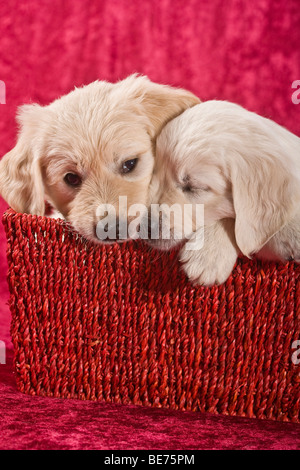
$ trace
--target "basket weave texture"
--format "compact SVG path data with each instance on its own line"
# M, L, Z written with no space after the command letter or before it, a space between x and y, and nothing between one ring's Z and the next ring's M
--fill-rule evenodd
M9 210L2 216L8 243L10 306L12 317L11 332L14 349L14 367L18 389L27 394L51 397L73 398L142 405L299 422L300 416L300 366L292 362L293 342L300 339L300 268L293 263L277 264L240 258L233 273L224 285L210 288L196 287L188 282L179 265L176 251L163 254L149 250L141 241L102 246L91 244L72 231L63 221L23 214Z

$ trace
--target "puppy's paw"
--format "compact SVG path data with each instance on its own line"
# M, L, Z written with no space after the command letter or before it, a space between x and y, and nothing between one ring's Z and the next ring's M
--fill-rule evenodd
M224 219L211 225L200 229L191 236L189 242L185 244L180 253L180 260L183 264L183 268L189 279L195 283L207 286L218 285L224 283L232 272L238 256L239 252L234 236L234 219Z
M184 246L180 253L180 260L183 265L183 269L190 280L197 284L208 286L219 285L225 282L230 275L234 267L237 257L236 251L229 253L222 253L218 250L211 252L205 248L195 251L186 250Z
M262 249L259 253L259 257L266 259L277 260L284 262L291 262L300 263L300 247L299 224L299 218L292 221L281 229L280 231L276 233Z

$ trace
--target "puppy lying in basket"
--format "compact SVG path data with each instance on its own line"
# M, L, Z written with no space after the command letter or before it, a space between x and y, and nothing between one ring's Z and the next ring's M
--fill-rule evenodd
M156 137L166 123L189 107L199 103L199 99L188 91L154 83L143 76L133 75L115 84L99 81L75 90L47 106L27 105L21 107L18 118L21 128L16 146L1 159L0 166L0 193L15 211L41 215L45 215L45 200L81 234L88 239L99 241L96 234L97 218L97 208L101 205L109 204L114 206L118 217L124 217L119 211L119 196L126 196L128 205L143 203L147 212L149 189L154 163L154 146Z
M152 184L151 202L169 207L176 203L181 208L186 204L204 204L204 245L199 242L199 249L188 250L186 244L181 251L181 260L188 278L200 284L210 285L223 283L229 276L240 252L249 257L254 254L265 259L300 261L300 139L282 127L273 122L232 103L219 101L208 101L189 109L166 125L157 139L156 152L156 162ZM159 248L168 249L181 241L182 226L177 222L171 224L171 240L149 240L153 245ZM198 231L203 231L202 227L190 233L189 240L203 240Z

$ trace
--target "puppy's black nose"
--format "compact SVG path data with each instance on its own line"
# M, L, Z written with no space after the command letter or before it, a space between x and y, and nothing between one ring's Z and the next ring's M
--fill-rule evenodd
M147 224L148 240L157 239L159 238L159 235L162 228L162 223L161 214L159 214L159 217L151 217L151 215L149 212L148 217Z
M117 219L114 231L115 233L115 240L118 240L120 235L119 230L119 219Z
M115 219L117 220L113 223L109 223L104 221L102 222L101 220L96 224L94 229L96 238L97 238L101 241L107 243L112 243L118 240L120 234L119 219Z

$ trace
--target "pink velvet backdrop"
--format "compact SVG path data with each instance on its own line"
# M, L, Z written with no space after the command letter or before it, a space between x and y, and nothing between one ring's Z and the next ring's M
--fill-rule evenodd
M65 1L53 0L12 0L0 3L0 79L6 83L6 104L0 104L0 155L4 155L14 144L16 137L15 113L18 106L24 103L35 102L46 104L76 87L98 79L115 81L135 72L146 74L154 81L188 88L205 100L213 98L231 100L274 120L300 136L300 106L292 103L292 82L300 79L300 11L299 0L258 0L251 2L244 0L116 0ZM12 424L17 417L11 415L12 400L20 400L20 410L23 398L15 392L10 366L0 366L3 382L1 402L5 432L13 441L7 440L7 448L35 445L25 442L21 430ZM9 324L10 318L7 306L5 239L2 226L0 232L0 340L6 341L10 357ZM62 442L62 437L54 441L55 427L53 420L52 448ZM191 437L187 434L178 448L186 448ZM27 407L37 403L31 398L24 398ZM204 446L200 436L193 448ZM7 206L1 199L0 208L2 212ZM123 448L130 448L130 435ZM87 435L85 444L79 439L83 447L91 441ZM72 447L66 438L65 448ZM295 435L289 446L295 446Z

